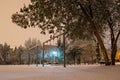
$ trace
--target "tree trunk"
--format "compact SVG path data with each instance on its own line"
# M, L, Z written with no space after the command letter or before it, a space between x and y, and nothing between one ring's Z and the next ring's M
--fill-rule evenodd
M4 59L3 64L6 64L7 54L8 53L4 53L3 57Z
M81 65L81 53L79 56L79 62Z
M21 64L21 53L19 51L19 64Z
M116 37L115 38L113 26L113 21L111 17L109 17L109 19L107 21L110 29L111 35L111 64L114 65L115 65L115 58L117 50L117 41L119 37L120 33L120 29L119 31ZM110 11L109 14L110 16Z
M30 51L28 54L28 65L30 65Z
M120 34L120 31L119 31L115 39L113 32L111 35L111 64L114 65L115 65L115 59L117 51L117 41Z
M120 30L118 33L116 37L116 39L113 32L113 26L112 28L110 24L109 26L111 30L111 64L114 65L115 65L115 58L117 50L117 41L120 34Z
M2 63L4 60L4 59L1 53L0 52L0 57Z
M114 65L115 65L115 58L117 50L117 46L115 44L112 50L111 57L111 64Z
M76 53L74 51L73 55L74 53L74 66L76 62Z
M115 58L117 50L117 45L115 41L115 39L113 31L113 27L111 27L110 23L109 25L111 32L111 64L114 65L115 65Z
M104 56L105 61L105 65L110 65L109 60L106 49L100 36L97 31L96 33L95 31L95 35L99 43Z

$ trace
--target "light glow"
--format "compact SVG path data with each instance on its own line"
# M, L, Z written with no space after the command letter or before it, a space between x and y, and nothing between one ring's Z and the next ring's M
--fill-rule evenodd
M54 51L52 52L54 56L57 56L57 51Z

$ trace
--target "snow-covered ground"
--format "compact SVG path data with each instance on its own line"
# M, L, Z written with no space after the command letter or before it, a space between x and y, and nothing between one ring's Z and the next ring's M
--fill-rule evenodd
M112 66L95 65L81 65L73 66L75 65L67 66L67 68L65 68L62 66L50 66L50 65L43 67L40 65L37 67L34 65L29 65L31 66L25 65L0 65L0 80L120 80L120 65Z

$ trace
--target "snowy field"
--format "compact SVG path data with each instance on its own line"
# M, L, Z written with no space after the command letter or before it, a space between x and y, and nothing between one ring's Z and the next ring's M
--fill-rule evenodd
M68 68L64 68L63 66L49 66L51 65L43 67L40 64L37 68L35 65L29 65L31 66L25 65L0 65L0 80L120 80L120 65L112 66L95 65L81 65L73 66L75 65L69 66L66 67Z

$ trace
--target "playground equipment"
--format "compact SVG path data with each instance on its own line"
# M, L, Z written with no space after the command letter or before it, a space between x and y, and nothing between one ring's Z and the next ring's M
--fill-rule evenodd
M66 67L66 59L65 46L65 34L67 33L61 33L58 35L54 36L50 36L50 39L45 41L44 43L43 41L43 47L42 48L43 52L42 57L42 65L44 68L44 63L45 59L44 61L45 48L45 44L49 42L50 42L50 46L51 44L52 39L54 43L54 39L58 38L59 37L63 36L63 48L64 62L64 67ZM36 53L36 66L38 66L38 46L40 45L36 45L32 47L28 50L34 49L32 48L36 48L37 52ZM55 53L54 51L53 55Z
M64 60L64 67L66 67L66 60L65 47L65 34L67 33L62 33L56 36L51 36L50 39L44 42L43 43L43 57L42 55L43 59L43 68L44 66L44 55L45 51L44 53L44 47L45 43L51 42L51 40L55 40L54 39L59 37L62 36L63 36L63 48Z

